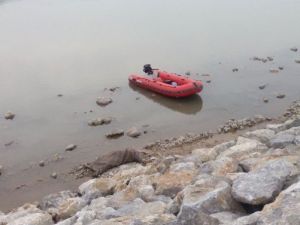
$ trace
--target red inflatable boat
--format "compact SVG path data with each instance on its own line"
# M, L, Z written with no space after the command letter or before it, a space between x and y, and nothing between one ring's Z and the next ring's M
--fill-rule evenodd
M148 89L150 90L166 96L178 98L189 96L201 92L203 88L203 85L201 81L191 79L187 77L179 75L173 73L169 73L158 70L153 70L151 69L152 73L149 73L153 75L153 71L158 75L150 78L144 76L138 75L133 75L129 76L129 81L133 84L138 86L142 88ZM144 68L145 73L146 72Z

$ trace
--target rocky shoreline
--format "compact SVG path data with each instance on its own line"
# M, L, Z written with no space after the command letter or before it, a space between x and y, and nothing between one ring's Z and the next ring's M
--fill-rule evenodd
M264 128L247 132L233 140L208 148L194 149L191 154L181 155L171 155L160 157L152 157L148 164L130 163L112 169L104 173L99 177L90 180L79 186L78 192L64 191L44 197L41 202L26 204L6 214L0 212L0 225L49 225L53 224L64 225L161 225L199 225L203 224L212 225L222 224L226 225L275 224L299 224L300 181L300 102L295 102L278 121L278 123L268 123Z

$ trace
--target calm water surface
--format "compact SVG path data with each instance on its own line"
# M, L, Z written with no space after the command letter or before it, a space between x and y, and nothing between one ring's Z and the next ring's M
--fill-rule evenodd
M16 0L0 1L0 162L6 169L6 174L2 176L2 190L11 186L3 186L6 182L12 185L11 177L40 160L51 158L56 153L64 154L67 162L58 163L56 169L69 168L79 163L88 161L100 154L125 147L140 146L157 139L180 135L186 132L200 132L206 130L215 130L218 125L231 118L241 118L258 114L273 116L279 115L292 100L300 99L300 64L293 63L295 59L300 58L300 53L290 52L289 47L300 47L300 0L231 0L225 1L209 0L165 1L129 0ZM142 66L147 63L170 72L183 73L190 71L193 78L212 81L205 84L202 95L178 101L170 99L128 86L128 74L141 72ZM148 133L137 139L125 137L111 141L105 139L104 134L115 128L127 129L133 126L141 127L149 124ZM87 126L87 121L102 116L112 116L115 120L109 125L92 128ZM111 96L114 101L111 105L101 108L95 104L97 96ZM266 63L256 62L249 59L254 56L264 57L269 56L274 57L274 61ZM64 147L72 142L80 146L73 153L65 154ZM13 121L4 121L3 114L9 110L17 114ZM284 70L272 75L268 69L284 66ZM103 89L115 86L121 87L114 94ZM285 93L287 97L281 100L275 98L277 93ZM267 105L261 102L265 96L271 101ZM260 91L257 86L267 84L266 90ZM11 146L5 148L4 143L15 141ZM231 72L234 67L240 68L237 73ZM210 77L200 76L204 73L210 73ZM56 94L63 94L63 98L58 98Z

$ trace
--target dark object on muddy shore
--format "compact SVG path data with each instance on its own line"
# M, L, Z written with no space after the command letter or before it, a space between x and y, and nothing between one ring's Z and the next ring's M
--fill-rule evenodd
M58 94L57 97L63 97L63 94Z
M276 97L280 99L285 98L286 95L284 94L278 94Z
M77 172L81 172L86 173L82 176L90 176L97 177L101 175L103 173L115 167L120 166L120 165L134 162L139 163L143 163L147 162L148 158L147 153L132 149L127 149L125 150L118 151L99 157L98 159L91 163L86 164L82 166L78 169L79 171ZM84 170L82 171L79 170Z
M77 145L71 144L69 145L65 148L65 151L73 151L76 147L77 149Z
M281 66L277 68L280 70L283 70L285 68Z
M233 70L232 68L232 72L238 72L240 70L238 68L234 68Z
M5 147L11 146L14 142L15 141L11 141L4 144Z
M295 62L296 63L300 64L300 59L296 59Z
M299 50L295 47L294 47L289 50L296 52Z
M110 124L112 120L112 118L108 117L106 118L100 118L94 119L88 122L88 125L91 126L98 126L106 124Z
M38 165L41 167L44 167L45 166L45 162L42 160L41 160Z
M266 85L266 84L259 86L260 91L261 90L265 89Z
M263 98L263 102L266 103L270 102L269 101L267 98Z
M0 177L2 175L3 167L4 166L0 165Z
M270 69L269 71L272 73L279 73L279 70L275 69Z
M53 179L56 179L57 178L57 174L58 173L54 172L50 175Z

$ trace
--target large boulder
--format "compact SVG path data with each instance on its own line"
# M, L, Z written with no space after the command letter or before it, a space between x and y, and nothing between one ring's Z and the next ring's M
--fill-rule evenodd
M246 137L250 138L255 139L263 143L268 145L270 141L274 136L275 135L275 131L268 129L260 129L258 130L257 130L249 132L246 133L245 136Z
M241 175L234 180L232 187L232 195L237 201L248 204L255 205L265 204L271 202L279 193L281 191L285 181L292 172L294 168L292 164L284 160L276 160L269 163L265 166L255 171L245 174Z
M219 178L207 175L200 175L196 181L193 185L189 185L181 192L182 198L182 202L180 211L178 215L178 221L183 224L219 224L218 220L209 216L211 214L212 214L224 211L236 211L242 210L239 204L232 198L231 193L231 186L226 179ZM197 220L202 222L197 222Z
M279 133L275 135L275 137L271 139L270 144L271 147L276 148L283 148L291 144L293 144L294 140L295 140L295 136L292 134L291 134L284 132L279 132Z

